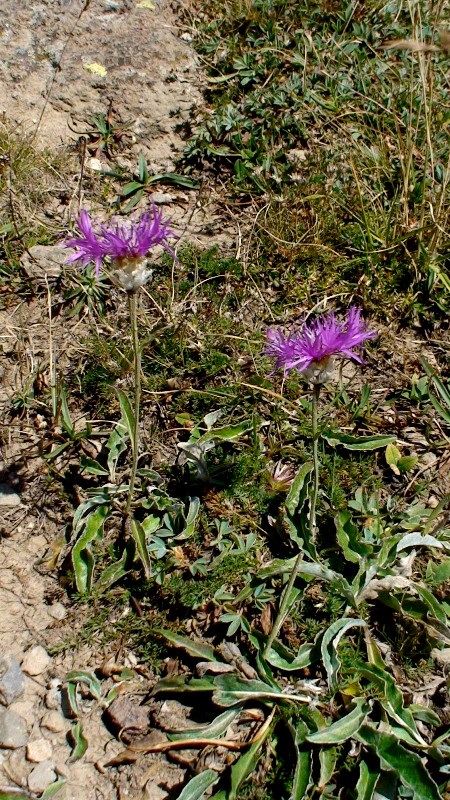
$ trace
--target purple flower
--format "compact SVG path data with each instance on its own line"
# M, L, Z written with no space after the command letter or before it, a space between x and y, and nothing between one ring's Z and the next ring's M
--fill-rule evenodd
M345 318L341 321L336 318L334 313L323 315L309 323L305 323L301 329L285 335L281 329L268 330L269 344L265 350L265 354L275 359L276 367L283 368L285 373L293 369L303 374L306 379L312 383L325 383L331 376L334 365L334 357L351 358L362 364L362 359L357 351L366 340L376 338L378 334L375 330L369 330L361 318L361 310L352 306Z
M160 245L167 251L174 255L173 251L167 242L170 237L176 238L174 233L169 227L169 222L163 220L162 215L153 204L152 214L145 212L137 219L124 220L120 219L111 220L108 224L97 224L97 231L94 230L92 222L87 212L82 210L77 221L80 236L71 238L65 241L64 245L77 251L69 257L68 264L77 262L83 267L90 263L95 261L97 277L99 274L102 261L105 257L110 257L112 261L132 260L136 261L145 259L151 249L156 245Z

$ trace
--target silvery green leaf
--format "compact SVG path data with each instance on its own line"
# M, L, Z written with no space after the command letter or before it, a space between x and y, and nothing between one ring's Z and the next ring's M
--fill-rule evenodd
M340 666L340 661L338 657L337 649L341 638L353 627L366 627L367 623L363 619L343 618L332 624L324 634L321 645L322 658L327 673L330 690L333 691L337 688L337 677Z

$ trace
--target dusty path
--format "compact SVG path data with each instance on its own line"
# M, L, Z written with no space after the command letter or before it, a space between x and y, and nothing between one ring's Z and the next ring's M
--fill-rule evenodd
M71 763L70 730L73 722L64 715L60 686L69 669L99 668L103 654L85 647L70 655L49 655L53 647L78 625L65 595L52 576L38 565L50 544L64 532L64 524L49 520L36 494L36 487L45 488L45 480L31 490L26 478L43 468L36 449L39 434L27 432L23 437L5 427L0 454L0 792L19 788L37 798L53 783L63 778L67 782L57 796L67 800L114 800L122 798L162 800L181 782L185 771L159 757L149 756L143 766L104 770L102 765L123 747L101 722L101 708L88 702L82 724L90 747L82 759ZM180 132L201 100L199 67L187 33L179 30L175 11L163 0L27 0L4 0L0 16L0 66L1 74L0 113L8 126L20 125L39 146L62 149L78 138L69 128L69 122L87 123L93 114L106 113L111 101L116 119L131 120L133 137L124 158L135 164L141 151L154 172L172 171L184 144ZM45 359L45 308L18 305L2 317L3 379L0 400L5 421L9 402L25 372L23 330L32 341L33 324L41 325L40 350L31 352L30 359ZM213 204L191 192L188 197L167 199L170 215L182 225L189 220L189 237L200 242L234 241ZM123 652L120 666L137 666L132 654ZM138 671L132 687L138 696L144 685ZM221 236L214 238L214 219Z

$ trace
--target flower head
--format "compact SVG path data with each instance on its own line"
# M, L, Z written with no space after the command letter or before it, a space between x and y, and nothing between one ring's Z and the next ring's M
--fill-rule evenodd
M334 313L323 315L309 323L305 323L301 329L287 334L280 329L268 330L269 344L264 353L274 358L277 368L283 368L285 373L295 368L311 383L318 384L326 382L332 375L335 357L351 358L362 364L358 350L366 340L376 338L378 333L374 330L369 330L361 318L361 310L352 306L343 321L337 319Z
M156 245L160 245L167 251L175 255L167 240L175 236L167 221L163 220L162 213L153 205L152 214L145 212L138 218L125 220L119 219L112 220L107 224L97 223L96 231L87 212L82 210L77 222L80 235L64 241L65 246L77 250L68 258L68 263L77 263L83 267L95 261L97 277L100 271L102 262L107 256L111 259L113 271L112 279L128 291L133 291L147 281L152 271L147 269L147 257L150 250Z

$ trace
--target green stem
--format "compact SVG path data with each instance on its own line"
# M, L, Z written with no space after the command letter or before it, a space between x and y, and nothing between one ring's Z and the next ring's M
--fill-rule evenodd
M139 450L139 428L140 408L141 386L141 351L138 332L137 311L137 291L130 291L128 295L129 312L132 331L134 366L134 427L132 443L132 463L129 486L127 501L125 509L125 517L129 517L132 502L137 471Z
M314 472L313 485L310 500L309 533L310 544L314 546L316 535L316 509L319 485L318 429L318 403L320 391L320 384L313 385L312 406L312 426L313 448L313 460ZM300 571L304 554L302 550L298 554L287 586L282 596L278 613L272 629L267 640L262 657L266 658L289 610L289 603L291 594L295 584L296 579Z

